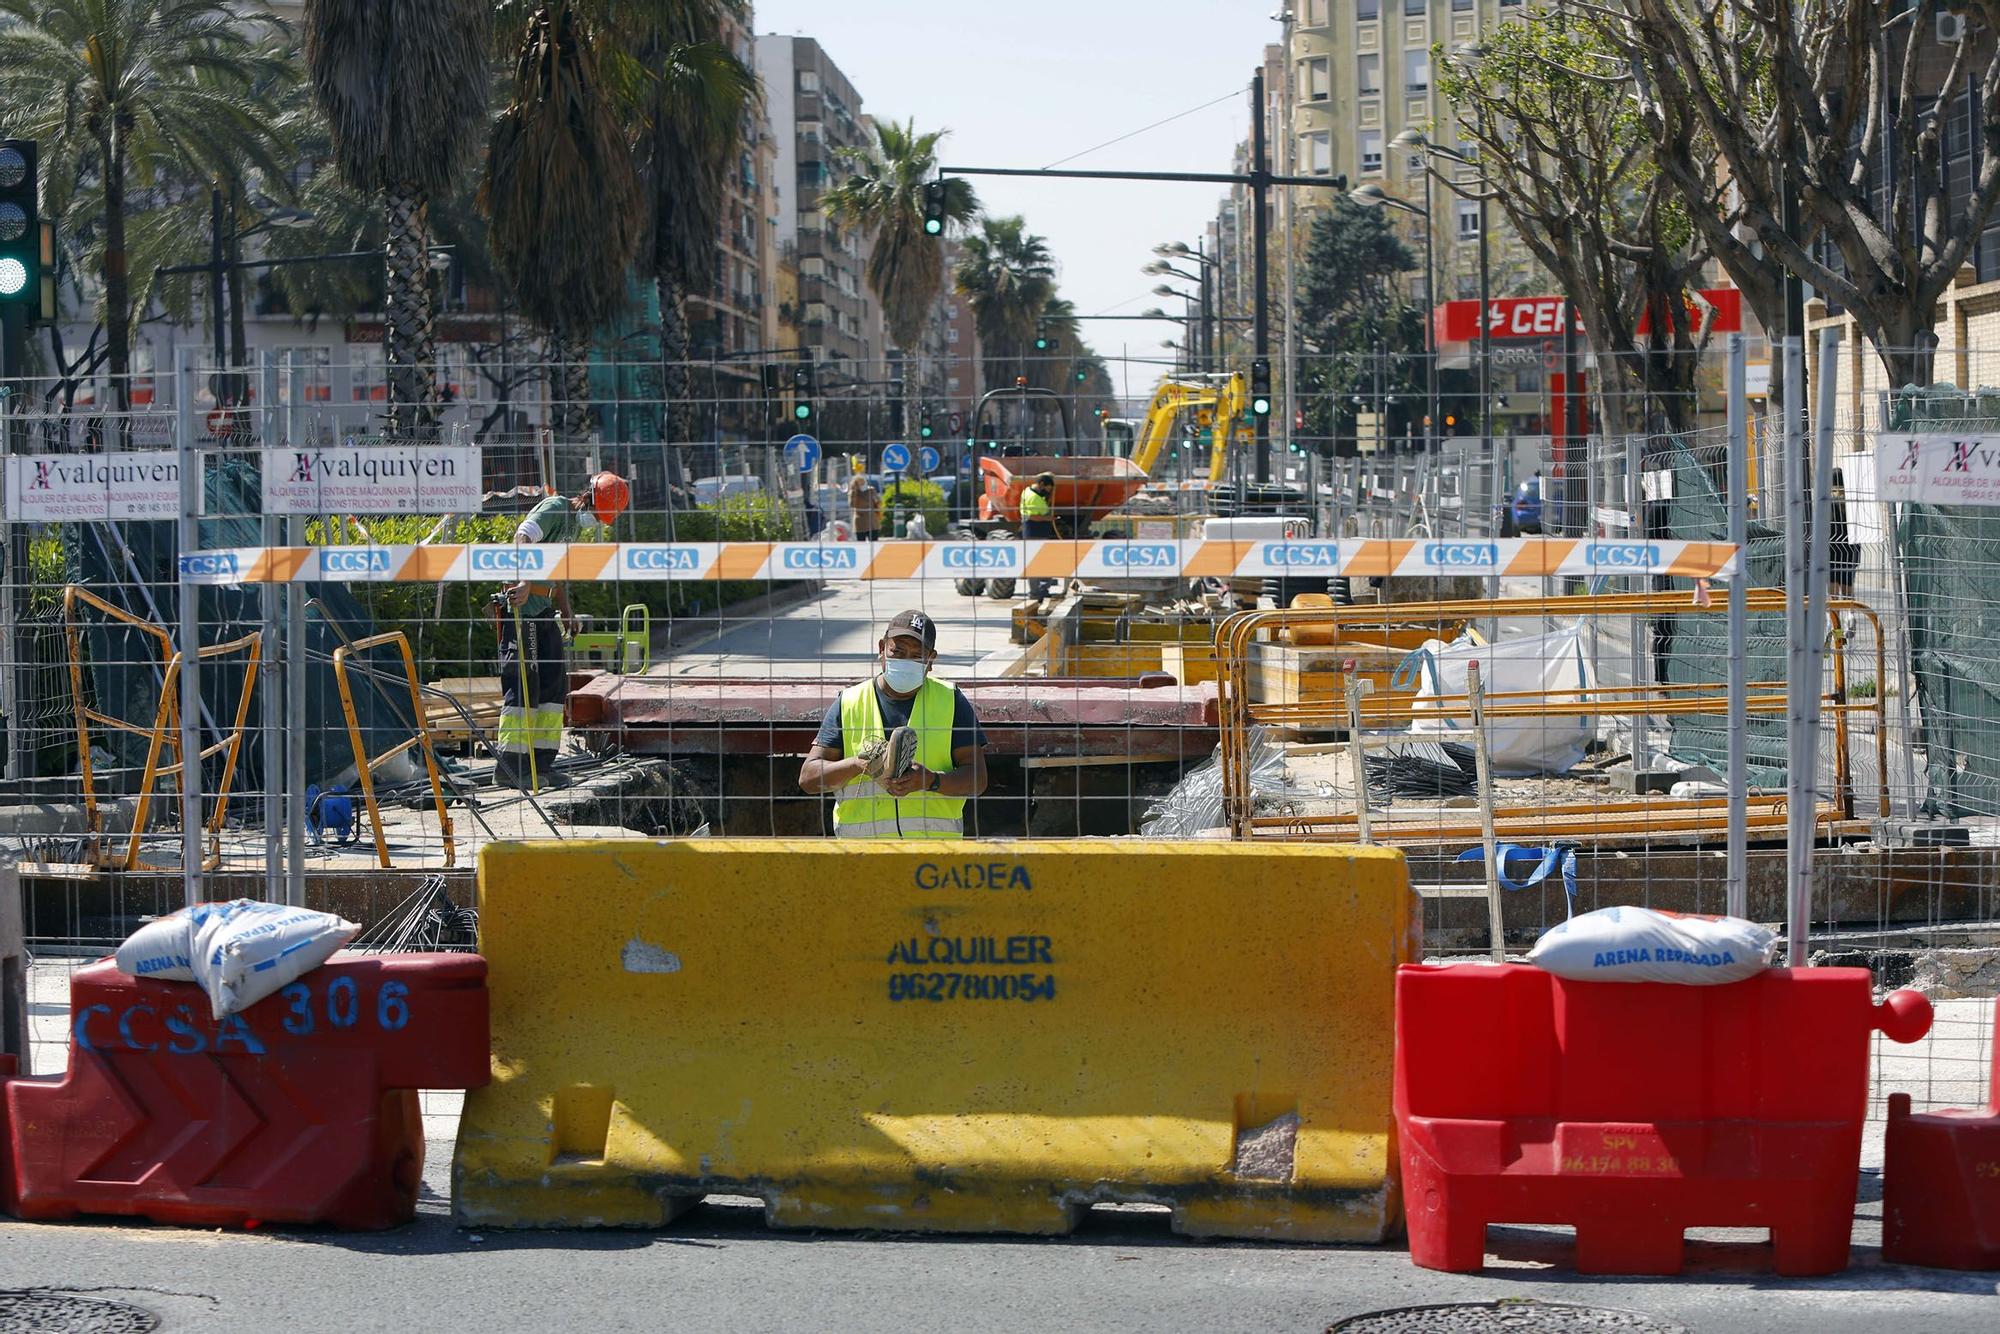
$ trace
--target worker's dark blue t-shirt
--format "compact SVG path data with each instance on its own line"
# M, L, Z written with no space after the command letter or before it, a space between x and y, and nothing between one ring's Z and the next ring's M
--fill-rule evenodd
M954 753L967 746L986 746L987 739L965 694L956 690L951 744ZM840 703L837 698L827 709L814 744L845 758ZM915 698L897 699L884 693L878 681L874 683L877 704L881 714L885 731L908 724Z

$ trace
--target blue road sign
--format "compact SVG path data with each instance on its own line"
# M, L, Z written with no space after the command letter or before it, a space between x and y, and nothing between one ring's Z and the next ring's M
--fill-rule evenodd
M924 472L928 474L938 472L942 461L939 451L932 445L923 445L919 452L919 458Z
M881 457L882 467L886 472L904 472L910 467L911 457L908 447L900 443L892 443L884 447Z
M808 472L817 465L822 456L821 446L813 435L800 433L790 438L784 446L785 457L802 473Z

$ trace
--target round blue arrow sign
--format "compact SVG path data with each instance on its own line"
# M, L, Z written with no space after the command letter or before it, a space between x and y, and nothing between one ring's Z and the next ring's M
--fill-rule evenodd
M919 457L924 473L934 473L939 470L941 463L941 456L939 452L934 446L924 445L919 452Z
M900 443L893 443L884 447L881 457L882 465L885 471L898 472L906 471L910 467L911 459L908 447Z
M802 472L808 472L818 464L822 455L820 443L812 435L800 433L790 438L784 446L785 456Z

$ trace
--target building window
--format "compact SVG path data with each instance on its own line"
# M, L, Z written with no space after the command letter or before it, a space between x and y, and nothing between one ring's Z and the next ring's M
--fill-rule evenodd
M1322 28L1328 25L1328 7L1327 0L1305 0L1302 9L1301 26L1307 28Z
M1462 240L1477 240L1481 231L1480 203L1476 201L1461 200L1456 202L1457 222L1457 236Z
M798 76L798 86L800 91L806 93L817 93L819 89L819 78L816 71L808 70L801 70Z
M1327 175L1331 173L1330 132L1320 131L1301 135L1299 139L1300 154L1306 173L1314 175Z
M1306 100L1314 102L1325 101L1330 97L1330 80L1329 57L1319 57L1301 61L1300 72L1301 89Z
M1358 22L1367 22L1377 20L1379 16L1379 0L1356 0L1356 17Z
M960 341L960 330L955 326L948 326L946 332L947 336L946 343L954 345Z
M1359 136L1359 170L1364 174L1379 174L1383 168L1383 135L1381 131L1363 131Z
M1404 57L1406 91L1414 93L1427 91L1429 84L1429 53L1426 48L1405 49Z
M1403 7L1403 12L1406 17L1422 17L1428 14L1428 0L1404 0Z
M1473 0L1452 0L1451 8L1455 12L1471 12L1474 8Z
M1382 92L1381 73L1381 57L1379 53L1365 53L1358 56L1357 88L1361 95L1378 95Z

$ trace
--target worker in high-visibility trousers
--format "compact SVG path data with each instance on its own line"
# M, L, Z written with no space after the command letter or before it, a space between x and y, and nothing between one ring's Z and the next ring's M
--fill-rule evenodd
M1054 473L1042 472L1022 493L1020 503L1023 541L1056 539L1059 535L1054 520L1052 501L1056 480ZM1028 596L1032 599L1041 599L1054 587L1054 580L1036 579L1028 582Z
M836 837L859 839L962 839L964 803L984 791L988 782L983 752L988 742L964 693L929 673L936 659L936 623L922 611L905 611L893 617L878 643L878 672L844 690L827 712L798 777L805 794L839 793L832 813Z
M502 706L497 738L496 784L527 790L550 787L555 782L554 767L560 745L568 673L564 641L576 629L566 584L521 581L505 586L491 604L497 623ZM516 527L515 544L566 544L576 540L587 515L608 526L630 503L629 485L617 473L599 471L574 498L554 494L539 502Z

